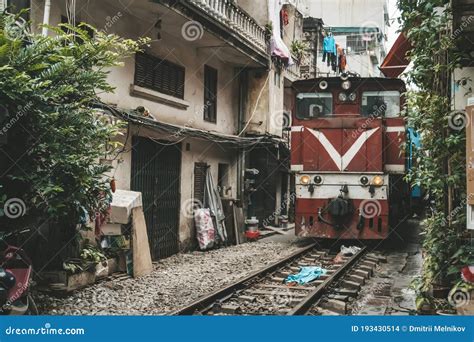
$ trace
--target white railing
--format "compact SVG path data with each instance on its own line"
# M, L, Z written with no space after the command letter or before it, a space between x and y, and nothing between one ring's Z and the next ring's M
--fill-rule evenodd
M291 81L295 81L301 79L301 77L300 64L295 62L293 65L287 67L286 70L287 73Z
M239 7L229 0L190 0L191 3L200 8L207 13L212 15L217 20L235 31L258 48L266 52L267 48L265 37L265 30L249 15Z

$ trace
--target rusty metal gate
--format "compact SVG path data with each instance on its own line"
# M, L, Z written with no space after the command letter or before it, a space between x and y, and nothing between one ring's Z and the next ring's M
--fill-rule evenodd
M143 203L151 254L153 260L169 257L179 251L179 230L181 151L181 144L171 145L167 142L158 142L142 137L133 137L131 190L142 192Z

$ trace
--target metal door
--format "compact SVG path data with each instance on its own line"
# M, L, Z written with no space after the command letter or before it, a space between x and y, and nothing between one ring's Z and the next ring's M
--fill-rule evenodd
M131 190L142 192L143 204L151 253L153 261L168 257L179 252L179 229L181 150L180 144L171 145L167 142L158 142L142 137L133 137Z

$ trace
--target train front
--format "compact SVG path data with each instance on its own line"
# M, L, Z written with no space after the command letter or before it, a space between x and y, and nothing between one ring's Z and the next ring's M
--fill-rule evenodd
M299 81L294 84L295 98L291 131L291 169L295 177L295 188L296 194L295 213L296 235L335 239L385 239L404 211L404 197L408 190L403 178L405 171L405 156L402 146L405 140L405 124L400 115L405 84L399 79L334 77Z

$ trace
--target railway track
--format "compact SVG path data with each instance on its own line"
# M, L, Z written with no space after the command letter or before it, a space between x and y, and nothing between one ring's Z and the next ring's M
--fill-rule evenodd
M244 278L199 299L185 307L174 312L174 315L300 315L343 314L343 308L347 309L347 302L357 294L366 277L370 276L376 264L376 258L368 255L365 247L361 249L355 254L349 257L340 256L336 257L338 253L327 250L317 250L314 243L273 264L249 275ZM316 280L304 285L290 286L285 283L286 277L291 274L298 273L302 266L319 266L327 270L327 273Z

